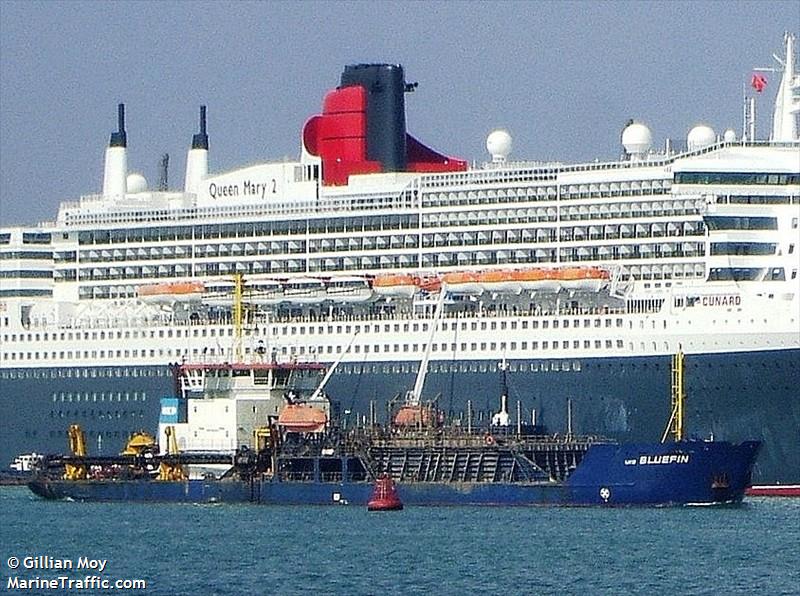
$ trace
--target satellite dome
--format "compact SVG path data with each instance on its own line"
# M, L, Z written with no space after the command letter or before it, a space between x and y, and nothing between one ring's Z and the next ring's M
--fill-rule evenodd
M712 144L716 141L716 134L713 129L706 125L698 125L691 129L687 137L687 147L689 151L699 150Z
M735 142L736 140L736 134L734 130L732 129L727 129L724 133L723 137L724 141L729 143L731 142Z
M147 190L147 182L144 176L139 173L133 172L127 176L127 192L133 194L139 193L143 192Z
M622 135L622 143L625 150L629 155L640 156L644 154L649 150L652 143L652 134L650 130L646 125L637 122L633 122L624 129Z
M506 160L512 149L512 138L508 131L502 129L491 132L488 136L486 142L487 149L492 156L492 161L497 163L506 161Z

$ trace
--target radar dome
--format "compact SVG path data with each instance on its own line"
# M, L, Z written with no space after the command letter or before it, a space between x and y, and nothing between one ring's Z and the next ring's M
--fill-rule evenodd
M650 130L646 125L637 122L633 122L624 129L622 135L622 143L625 150L629 155L639 156L644 154L649 150L652 143L652 134Z
M500 129L492 132L488 135L486 142L487 149L492 156L492 162L505 162L512 149L512 137L506 130Z
M698 150L713 144L716 140L716 134L713 129L706 125L698 125L691 129L687 137L687 147L689 151L693 151Z
M727 129L724 133L723 137L724 141L729 143L737 141L736 140L736 135L735 131L731 129Z
M139 193L143 192L147 190L147 182L145 178L142 174L134 172L127 176L127 192L133 194Z

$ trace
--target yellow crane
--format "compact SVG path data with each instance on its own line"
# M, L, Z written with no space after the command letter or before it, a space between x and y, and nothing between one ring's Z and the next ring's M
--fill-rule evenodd
M121 453L123 455L142 455L147 452L155 450L156 442L153 436L144 431L139 431L131 434L125 448Z
M188 476L185 467L177 463L161 461L159 468L159 472L158 479L162 481L181 481L186 480ZM165 432L167 443L167 456L175 456L179 455L175 430L173 426L166 426Z
M87 454L85 434L79 425L73 423L68 430L68 434L69 448L73 456L81 458L85 457ZM64 478L68 480L82 480L87 478L87 469L85 464L66 463Z

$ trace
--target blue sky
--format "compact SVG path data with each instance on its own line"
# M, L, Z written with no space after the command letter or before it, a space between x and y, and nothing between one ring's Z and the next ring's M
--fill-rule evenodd
M783 32L800 23L800 1L726 2L132 2L24 2L0 1L0 225L54 220L59 203L101 190L104 148L116 123L116 103L126 102L130 169L142 172L154 185L160 155L170 153L170 186L182 186L186 152L197 125L198 105L208 104L211 171L222 171L261 161L297 157L303 123L320 109L324 92L336 86L343 64L363 62L403 63L407 80L420 82L416 93L407 97L408 130L435 149L473 161L486 160L485 137L493 128L506 127L515 138L512 158L572 161L616 158L622 125L631 117L649 124L658 145L667 137L681 140L692 126L703 121L720 132L729 127L741 131L742 85L754 67L772 65L771 53L781 53ZM759 128L766 135L776 80L772 77L760 105Z

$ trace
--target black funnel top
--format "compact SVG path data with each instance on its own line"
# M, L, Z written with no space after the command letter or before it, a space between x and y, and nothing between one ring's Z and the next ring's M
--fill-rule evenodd
M209 146L208 136L206 130L206 106L204 105L200 107L200 132L194 135L193 136L191 149L203 149L208 150Z
M404 172L407 166L406 143L406 131L404 93L406 89L402 65L378 64L358 64L346 66L341 78L340 88L361 85L367 93L367 158L382 163L384 172Z
M127 145L127 141L125 127L125 119L124 104L120 103L118 106L118 132L112 132L109 144L109 147L121 147L125 148Z

